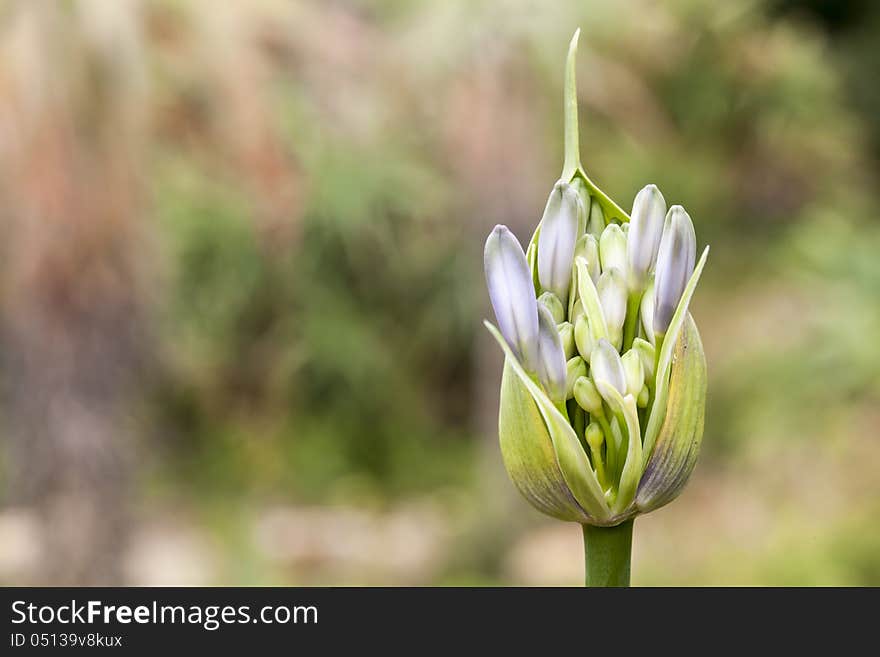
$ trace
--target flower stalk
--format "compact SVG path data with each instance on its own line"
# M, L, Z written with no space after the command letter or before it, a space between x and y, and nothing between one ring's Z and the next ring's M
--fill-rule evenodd
M634 520L630 520L613 527L598 527L586 524L582 525L585 551L585 587L629 587L631 575L631 551Z

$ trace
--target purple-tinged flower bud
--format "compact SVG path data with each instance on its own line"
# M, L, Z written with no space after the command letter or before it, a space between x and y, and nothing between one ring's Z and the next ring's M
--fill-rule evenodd
M665 334L676 308L695 266L696 242L694 228L690 217L681 205L674 205L669 211L666 218L660 245L655 273L654 308L653 327L655 333Z
M563 303L567 305L572 273L572 264L578 229L578 194L568 183L558 182L550 194L541 223L541 230L538 240L538 276L541 287L554 293Z
M554 321L549 311L544 305L537 305L539 320L539 330L537 346L537 359L536 368L538 377L551 400L558 402L564 401L566 393L566 362L560 338Z
M599 241L599 251L601 262L602 272L615 268L625 273L627 266L627 238L619 224L611 223L604 230Z
M665 200L657 187L652 184L643 188L634 199L628 236L627 251L629 268L628 273L628 282L631 290L643 290L648 281L649 273L655 265L663 229L666 212Z
M602 396L609 404L613 404L615 398L607 392L607 386L613 387L620 395L626 394L627 385L625 371L619 354L610 342L602 338L598 342L592 353L591 362L591 375L597 388Z
M527 369L534 369L538 337L538 313L532 276L523 251L517 239L506 226L497 225L487 238L484 254L484 265L489 295L502 336Z

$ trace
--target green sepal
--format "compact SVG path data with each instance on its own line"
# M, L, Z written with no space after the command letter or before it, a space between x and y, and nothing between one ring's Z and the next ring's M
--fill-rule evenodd
M706 360L698 330L689 312L676 344L669 384L669 393L665 418L642 475L635 502L638 513L644 513L660 507L673 500L682 490L695 466L703 435L707 383Z
M572 427L537 384L529 377L497 329L490 322L483 322L502 348L506 357L502 383L499 433L502 452L508 472L518 489L536 508L554 517L585 523L601 523L610 517L610 510L598 481L585 452ZM555 459L551 459L547 447L548 437Z

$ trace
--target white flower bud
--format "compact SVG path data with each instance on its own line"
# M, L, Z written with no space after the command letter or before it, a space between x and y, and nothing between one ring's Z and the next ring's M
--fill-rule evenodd
M619 269L622 273L627 271L627 238L619 224L611 223L604 230L599 241L599 251L601 263L601 267L603 272L613 268Z
M622 342L623 325L626 317L627 303L627 286L623 275L619 269L613 268L604 271L600 277L597 289L610 340L615 347L620 349Z
M643 290L648 281L649 273L655 265L663 229L666 212L666 202L656 185L647 185L637 194L633 203L627 246L627 252L629 268L628 273L628 282L631 290Z
M608 387L614 388L620 395L626 394L626 377L620 356L615 348L604 338L599 340L593 351L591 361L591 375L600 394L614 408L614 397L607 392Z
M554 293L563 303L567 305L572 273L572 267L578 227L578 194L568 183L558 182L549 197L542 221L537 254L538 276L541 287Z
M588 233L580 237L575 248L575 259L579 256L585 258L589 274L594 283L597 283L601 272L599 253L599 246L595 237Z

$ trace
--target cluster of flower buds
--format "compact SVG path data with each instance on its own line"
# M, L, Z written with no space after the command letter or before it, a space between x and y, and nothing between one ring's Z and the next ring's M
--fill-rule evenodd
M555 517L600 526L612 526L671 501L681 490L693 468L702 435L706 380L702 346L688 306L708 254L708 247L697 263L695 231L689 214L678 204L668 209L659 188L650 184L637 193L629 216L595 186L582 169L570 143L577 138L575 104L573 123L566 107L566 168L551 192L541 220L525 252L506 226L496 226L486 241L484 261L488 290L499 328L486 324L506 353L499 424L502 453L513 482L535 507Z

